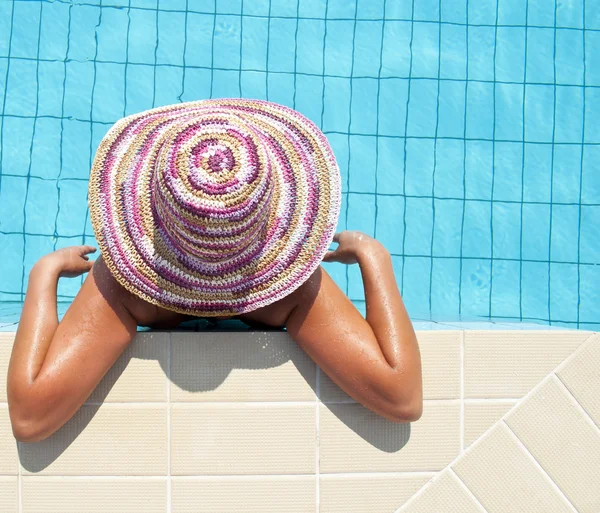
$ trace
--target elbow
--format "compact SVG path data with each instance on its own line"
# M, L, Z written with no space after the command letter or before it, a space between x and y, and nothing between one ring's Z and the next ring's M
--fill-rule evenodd
M39 408L28 404L28 401L22 400L9 402L9 413L13 436L17 440L21 442L37 442L44 439L48 436L44 431L42 423L38 417Z
M25 442L29 443L34 442L38 442L46 438L46 437L41 431L36 424L28 422L16 421L11 420L13 436L20 442Z
M407 397L406 395L394 403L391 414L391 420L397 423L408 423L417 421L421 418L423 411L423 399L421 391L420 391Z

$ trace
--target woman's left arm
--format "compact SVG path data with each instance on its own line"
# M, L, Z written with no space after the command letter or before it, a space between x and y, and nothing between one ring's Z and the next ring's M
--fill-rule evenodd
M7 392L13 433L17 439L28 442L42 440L57 430L73 416L136 334L136 323L122 303L122 289L110 274L101 258L93 264L86 255L96 250L89 246L76 246L59 250L44 257L35 264L30 274L27 291L8 369ZM57 285L60 277L75 277L92 270L60 324L57 315Z

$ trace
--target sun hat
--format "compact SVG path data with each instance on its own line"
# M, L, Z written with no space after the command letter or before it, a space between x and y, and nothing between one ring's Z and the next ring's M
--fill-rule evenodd
M340 171L327 138L313 122L295 110L272 102L234 98L196 101L156 108L126 117L116 122L101 141L94 159L89 182L89 207L94 232L103 258L115 279L130 292L151 303L176 312L199 316L218 316L245 313L270 304L291 293L306 281L319 265L333 238L339 215L341 200Z

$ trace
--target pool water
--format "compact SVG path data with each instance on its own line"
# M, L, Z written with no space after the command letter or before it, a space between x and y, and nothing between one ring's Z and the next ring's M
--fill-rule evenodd
M124 115L175 102L221 97L263 98L298 109L322 128L333 146L343 176L343 201L339 229L359 229L381 240L392 254L397 280L413 320L517 320L595 329L600 322L600 3L588 0L412 0L210 0L4 1L0 2L0 321L17 320L31 266L42 255L62 246L94 242L86 201L88 173L97 144L113 123ZM359 268L327 264L326 269L361 310L364 298ZM68 304L79 288L81 280L61 280L58 297Z

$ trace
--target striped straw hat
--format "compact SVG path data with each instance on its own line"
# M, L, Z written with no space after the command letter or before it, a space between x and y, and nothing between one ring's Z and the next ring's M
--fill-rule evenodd
M260 100L219 99L183 103L154 109L123 118L113 125L101 142L94 159L89 185L89 205L93 227L104 260L114 276L127 290L151 303L173 311L199 316L216 316L241 314L271 304L297 289L318 267L332 240L339 215L341 196L339 168L327 139L315 124L299 113L282 105Z

